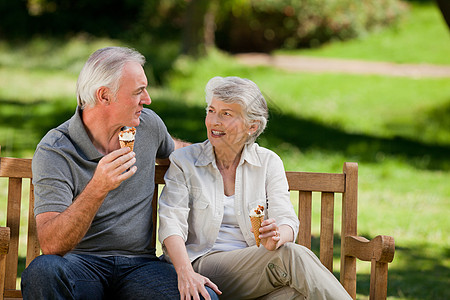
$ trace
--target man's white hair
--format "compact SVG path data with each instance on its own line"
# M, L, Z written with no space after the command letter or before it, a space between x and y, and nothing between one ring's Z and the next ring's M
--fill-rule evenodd
M89 58L85 64L79 75L76 87L77 100L78 104L82 109L88 106L95 106L96 102L96 93L97 89L103 86L109 88L115 96L119 88L119 83L122 73L124 65L129 62L137 62L143 67L145 63L145 57L134 49L123 47L107 47L95 51Z

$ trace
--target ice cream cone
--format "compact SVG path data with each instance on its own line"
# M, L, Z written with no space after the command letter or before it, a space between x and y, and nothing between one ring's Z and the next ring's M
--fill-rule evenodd
M119 140L120 146L121 148L128 147L133 151L135 138L136 130L134 127L128 127L130 128L123 127L119 134Z
M260 245L261 240L259 237L260 233L259 230L261 226L261 223L264 219L264 215L257 217L250 217L252 226L253 232L257 247L261 246Z
M120 144L120 146L121 148L128 147L133 151L134 145L134 140L129 141L119 140Z

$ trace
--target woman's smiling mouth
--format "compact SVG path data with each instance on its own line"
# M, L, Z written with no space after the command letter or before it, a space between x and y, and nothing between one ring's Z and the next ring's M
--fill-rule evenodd
M224 136L225 134L226 133L222 131L212 130L211 131L212 136L217 137Z

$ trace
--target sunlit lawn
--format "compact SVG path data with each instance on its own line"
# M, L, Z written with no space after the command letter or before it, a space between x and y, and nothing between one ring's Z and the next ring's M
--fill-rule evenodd
M354 40L341 42L334 42L324 46L319 49L308 49L291 51L283 50L276 51L276 53L309 55L313 56L352 59L358 59L374 61L386 61L398 63L412 63L443 64L450 65L450 33L440 12L434 4L429 2L427 3L414 3L411 8L411 13L405 17L402 21L394 27L380 30L374 33Z
M396 243L396 254L389 270L389 299L449 299L448 286L450 282L450 224L447 216L450 209L450 93L449 79L421 79L381 76L363 76L340 74L290 73L265 67L251 68L239 64L232 58L214 50L208 58L196 61L179 58L163 86L156 87L151 80L149 90L153 102L151 106L165 121L172 135L197 143L206 138L203 121L205 112L203 90L206 83L213 76L238 76L250 78L257 83L265 94L271 109L269 124L258 143L277 152L283 160L287 170L330 172L341 172L344 161L359 162L359 233L369 238L382 234L394 236ZM112 44L121 45L118 41L99 40L87 41L80 37L69 41L50 43L37 39L16 49L4 42L0 42L0 141L2 156L31 157L37 143L46 132L72 115L76 105L74 90L77 75L86 57L97 48ZM416 5L408 20L394 29L364 38L298 54L407 62L450 64L448 51L450 43L448 32L442 31L443 23L434 7ZM368 297L370 265L358 264L358 295L362 300ZM4 225L6 206L5 181L0 179L0 225ZM318 219L318 206L315 201L313 219Z

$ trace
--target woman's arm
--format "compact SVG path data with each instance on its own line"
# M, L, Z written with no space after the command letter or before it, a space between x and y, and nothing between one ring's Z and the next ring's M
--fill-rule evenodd
M178 276L178 286L180 293L181 299L196 299L200 299L199 295L201 294L206 300L210 300L210 297L204 285L206 285L213 289L219 296L221 292L216 285L207 278L195 272L192 266L187 253L184 241L181 236L173 235L166 238L164 242L165 247L174 266Z

